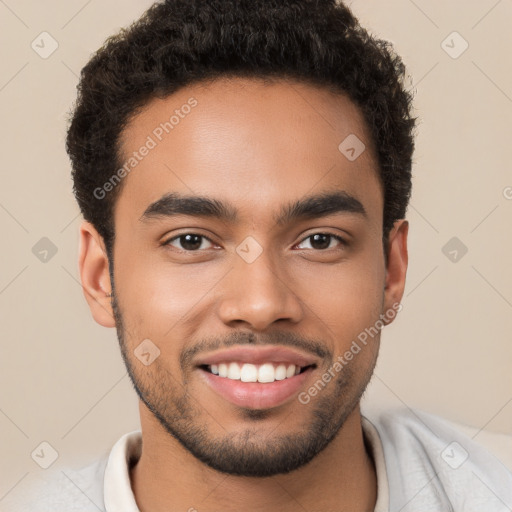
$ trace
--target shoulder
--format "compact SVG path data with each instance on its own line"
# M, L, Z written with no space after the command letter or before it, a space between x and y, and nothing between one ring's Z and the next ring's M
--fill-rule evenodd
M45 470L44 474L28 474L2 501L2 508L10 512L55 512L59 510L70 512L95 512L104 511L103 490L103 480L108 454L89 465L78 469Z
M364 423L375 428L382 444L390 493L390 510L414 511L429 510L454 510L461 511L480 510L495 511L508 510L512 505L512 472L495 456L469 436L476 437L478 430L465 427L435 415L411 408L401 408L382 411L365 410L362 414ZM501 443L508 442L512 446L512 437L497 435Z
M128 467L132 462L140 457L142 444L141 432L137 430L122 435L116 442L111 449L89 465L76 469L71 468L46 470L42 473L30 474L15 486L1 501L2 511L15 512L105 512L106 491L111 494L107 497L116 504L119 499L125 499L131 493Z

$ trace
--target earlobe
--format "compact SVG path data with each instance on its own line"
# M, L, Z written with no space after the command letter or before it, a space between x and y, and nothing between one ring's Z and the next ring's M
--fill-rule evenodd
M388 261L386 271L386 276L384 292L384 309L383 313L387 319L386 312L392 309L396 311L404 293L408 260L407 238L409 225L408 220L403 219L396 221L389 235L389 244ZM388 325L396 315L389 315L390 319L384 322Z
M80 239L79 256L79 269L83 292L95 321L99 324L105 327L115 327L115 322L110 298L111 286L109 271L108 258L102 238L91 223L84 221L80 227L79 232Z

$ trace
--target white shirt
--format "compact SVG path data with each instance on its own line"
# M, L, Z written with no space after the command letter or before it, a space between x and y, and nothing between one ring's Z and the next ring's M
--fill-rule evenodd
M375 512L509 512L512 508L512 472L484 448L473 441L452 423L439 417L418 410L405 408L376 413L362 412L362 424L364 439L374 459L378 488ZM129 468L141 456L142 434L137 430L124 435L116 442L108 455L88 466L78 470L52 471L29 488L20 484L0 502L0 511L12 512L139 512L130 483ZM511 444L512 438L506 438Z

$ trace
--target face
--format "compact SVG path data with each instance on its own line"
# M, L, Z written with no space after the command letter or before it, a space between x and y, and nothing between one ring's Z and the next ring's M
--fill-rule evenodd
M248 79L222 79L206 86L192 85L165 99L154 100L128 124L122 135L122 152L127 163L135 151L137 162L124 178L116 206L113 269L113 312L123 357L146 413L202 462L222 472L250 476L267 476L291 471L307 463L331 442L349 416L354 412L374 370L381 332L360 341L365 330L391 321L387 313L402 298L406 261L406 224L398 223L390 236L390 260L386 267L382 243L383 197L373 147L360 111L345 97L305 84L281 81L270 84ZM366 146L362 153L338 149L340 143L353 134ZM112 326L95 301L90 301L96 320Z

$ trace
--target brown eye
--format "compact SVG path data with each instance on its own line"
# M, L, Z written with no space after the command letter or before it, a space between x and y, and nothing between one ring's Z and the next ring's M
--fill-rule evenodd
M342 246L346 245L345 240L340 237L340 236L328 233L317 233L307 236L299 245L303 244L305 240L310 240L309 245L311 247L304 247L307 249L323 250L333 248L336 244L332 245L332 241L337 241Z
M211 243L211 241L207 238L205 236L193 233L186 233L170 239L163 245L170 245L179 249L187 251L197 251L200 249L204 249L203 242L207 241Z

